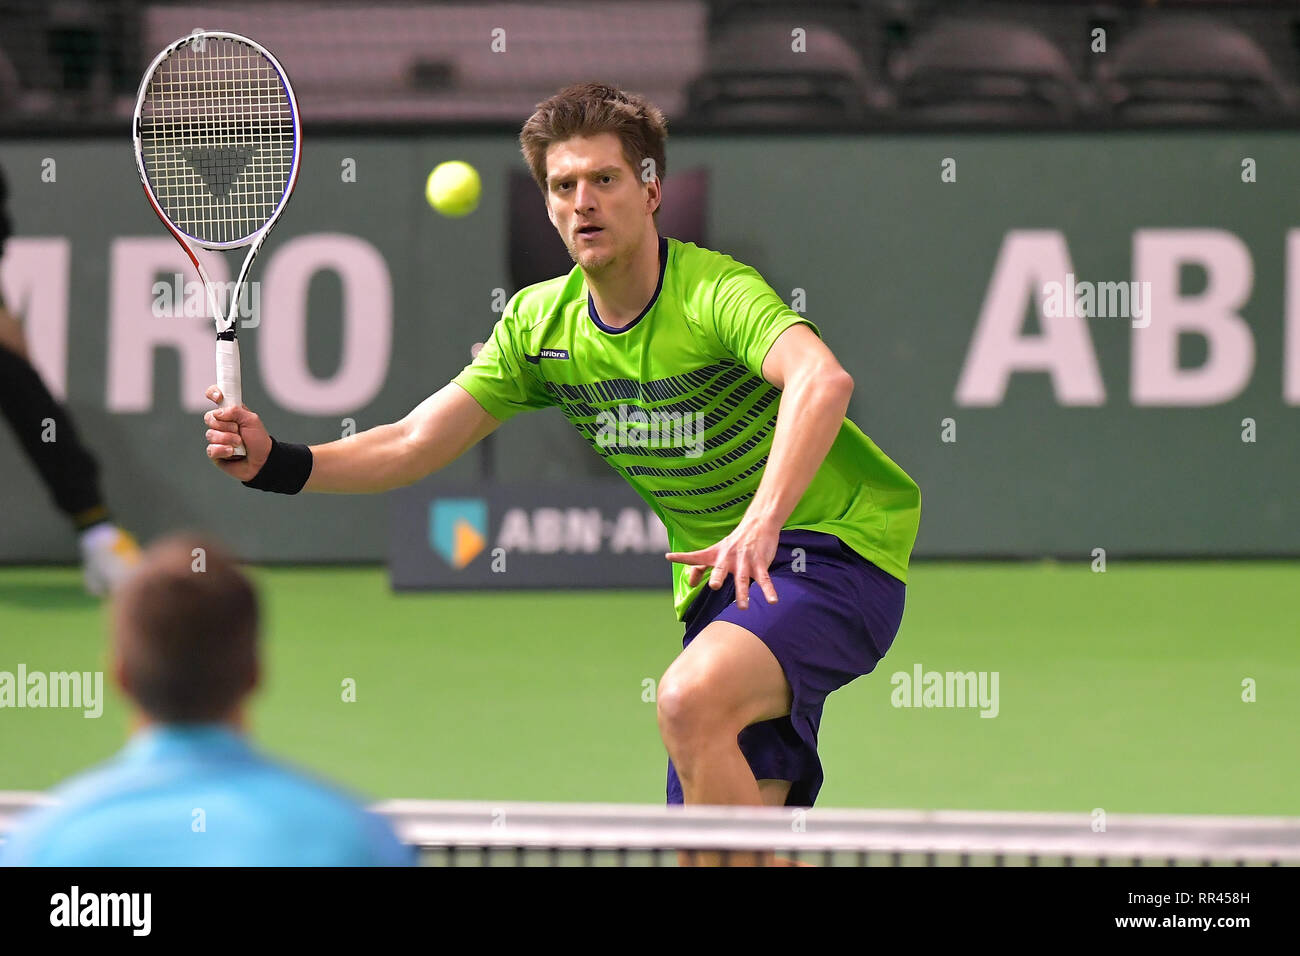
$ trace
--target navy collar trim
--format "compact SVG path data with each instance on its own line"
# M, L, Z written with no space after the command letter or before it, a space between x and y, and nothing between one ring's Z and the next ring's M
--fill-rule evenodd
M668 238L660 236L659 241L659 255L660 265L657 285L654 294L646 306L636 318L625 326L616 328L607 325L600 318L591 293L588 294L588 313L591 320L598 328L609 334L621 334L633 328L646 316L656 303L661 291L666 271L666 265L668 254Z

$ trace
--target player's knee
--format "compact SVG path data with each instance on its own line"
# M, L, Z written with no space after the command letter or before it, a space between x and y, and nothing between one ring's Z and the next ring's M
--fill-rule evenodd
M656 715L661 734L666 741L671 737L676 737L680 729L690 723L687 716L690 709L693 705L692 695L684 683L666 674L659 682L656 697Z
M733 738L741 727L730 727L734 722L715 688L711 689L708 677L675 675L670 671L660 682L657 695L657 716L660 732L667 746L691 746L729 732Z

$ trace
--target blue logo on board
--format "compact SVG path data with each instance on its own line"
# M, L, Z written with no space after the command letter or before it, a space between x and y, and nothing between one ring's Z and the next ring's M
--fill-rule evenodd
M488 523L487 502L482 499L436 499L430 504L429 533L430 546L450 565L458 570L466 566L485 549L487 543Z

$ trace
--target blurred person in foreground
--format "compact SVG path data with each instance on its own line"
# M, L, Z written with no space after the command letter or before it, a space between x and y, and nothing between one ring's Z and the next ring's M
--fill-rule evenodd
M133 704L135 733L114 759L62 785L53 794L59 802L23 818L0 850L0 864L47 866L301 866L412 865L415 851L401 844L387 822L338 790L303 773L281 767L253 749L246 738L248 698L260 682L258 601L250 581L224 551L203 537L183 533L159 540L144 552L140 568L115 592L111 612L110 665L113 679Z

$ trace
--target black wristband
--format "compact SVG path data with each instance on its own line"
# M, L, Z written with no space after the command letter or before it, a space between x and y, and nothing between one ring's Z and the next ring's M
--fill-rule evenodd
M280 442L272 437L272 447L266 461L253 479L243 482L244 486L258 490L287 494L297 494L309 479L313 466L313 455L308 445Z

